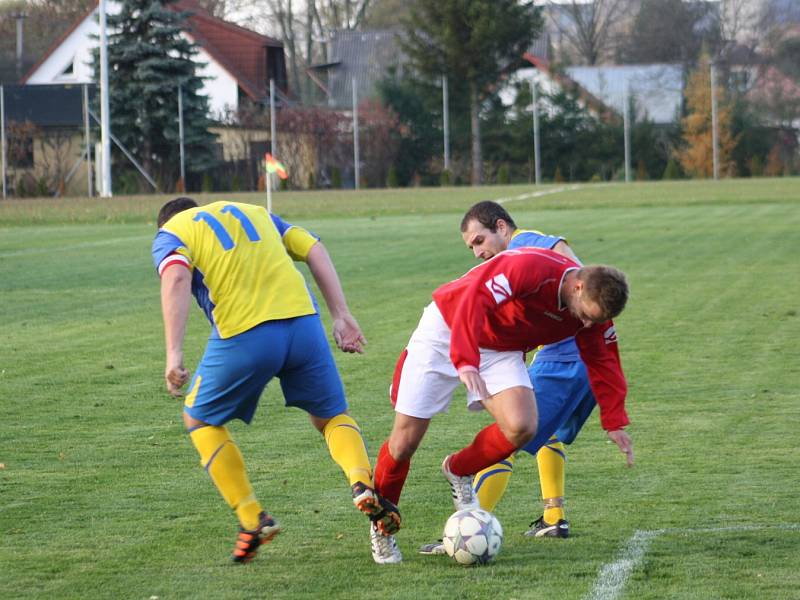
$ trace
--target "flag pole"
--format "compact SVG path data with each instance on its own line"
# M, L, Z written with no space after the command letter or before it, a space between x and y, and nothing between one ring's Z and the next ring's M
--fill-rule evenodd
M266 179L267 201L267 207L268 213L272 213L272 206L271 189L272 185L271 184L271 180L272 174L265 168Z

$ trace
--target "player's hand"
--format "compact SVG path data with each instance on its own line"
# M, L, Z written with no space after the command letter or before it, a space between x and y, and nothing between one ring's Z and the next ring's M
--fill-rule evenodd
M342 351L350 353L363 353L367 341L354 317L349 313L333 320L333 334L336 345Z
M471 369L459 369L459 377L469 392L481 399L485 399L491 397L484 381L477 370Z
M172 397L182 397L181 388L189 381L190 373L183 365L183 356L181 352L172 356L168 356L165 372L165 378L167 390Z
M634 464L634 455L632 445L632 441L629 435L623 429L612 431L608 431L607 434L609 438L613 441L626 456L627 467L632 467Z

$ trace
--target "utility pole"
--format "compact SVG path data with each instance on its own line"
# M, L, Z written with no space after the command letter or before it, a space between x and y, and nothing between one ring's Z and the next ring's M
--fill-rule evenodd
M178 90L178 104L179 138L180 166L180 175L182 188L182 192L186 193L185 164L184 139L183 103L182 98L182 87L179 83Z
M624 144L624 162L625 182L629 183L631 180L630 123L630 113L629 88L627 80L624 85L623 98L623 122Z
M354 187L357 191L360 186L360 167L359 144L359 132L358 109L358 100L356 79L352 78L352 85L353 109L353 124L354 146L354 171L355 183Z
M99 5L100 37L100 65L101 117L101 146L102 150L101 157L102 179L101 196L107 198L112 196L111 166L110 130L109 121L110 116L109 101L108 64L106 14L106 0L100 0Z
M717 105L717 78L716 67L712 64L710 68L711 88L712 129L712 146L713 168L713 176L714 180L719 180L719 174L718 122Z
M541 182L540 140L540 129L538 109L538 94L537 83L534 78L531 82L533 122L534 146L534 162L535 184L540 186Z
M444 155L444 169L449 172L450 168L450 144L449 139L450 135L449 128L449 97L447 76L443 74L442 79L443 109Z

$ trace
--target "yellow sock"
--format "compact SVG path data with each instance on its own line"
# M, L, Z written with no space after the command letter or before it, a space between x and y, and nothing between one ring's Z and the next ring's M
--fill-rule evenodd
M372 487L374 484L372 478L372 472L364 442L359 428L355 420L345 414L341 414L334 417L327 423L322 432L329 449L331 456L344 472L349 481L350 485L360 481Z
M492 512L503 496L505 492L513 470L514 456L513 454L506 459L481 471L475 475L473 484L480 504L483 509L487 511Z
M565 445L553 437L549 442L537 452L537 458L542 496L545 504L544 519L547 523L554 524L559 520L564 518L563 504L565 484Z
M263 509L255 498L253 490L246 473L243 457L238 447L232 439L226 427L208 425L190 431L191 439L201 458L201 464L206 470L225 501L236 513L242 527L249 530L255 529L259 522L259 514Z

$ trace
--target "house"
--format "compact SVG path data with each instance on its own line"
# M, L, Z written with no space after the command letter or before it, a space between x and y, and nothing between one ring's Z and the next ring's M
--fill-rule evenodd
M88 193L89 177L85 162L84 87L90 103L94 95L94 85L43 85L37 86L3 85L4 122L7 145L7 158L6 175L9 189L17 196L34 195L84 195Z
M242 187L254 187L258 178L258 162L271 146L270 132L268 127L237 127L229 124L240 110L255 106L264 106L269 103L270 80L274 80L280 98L285 100L288 94L284 50L281 42L213 16L200 7L196 0L180 0L167 6L176 10L188 12L186 37L198 46L198 74L205 79L200 93L209 97L210 117L220 124L210 130L218 137L220 159L241 165L237 169L243 173L240 178L248 180ZM7 121L19 119L27 98L47 97L48 91L68 96L84 84L93 85L92 51L97 47L99 34L98 3L77 21L43 54L22 79L25 89L6 96ZM78 161L84 152L82 111L74 119L71 110L65 112L57 126L44 117L45 111L40 107L25 115L33 127L35 141L29 142L33 164L27 166L28 177L41 182L44 172L63 189L64 172L52 173L52 169L43 163L44 154L35 150L58 130L58 139L63 139L71 126L74 136L72 155ZM72 185L73 180L80 181L80 172L66 182L66 193L86 193L86 181ZM110 0L107 5L109 14L117 14L120 10L120 2ZM62 108L51 100L51 107Z
M357 99L361 101L378 95L378 84L387 74L391 68L400 66L406 60L397 40L398 32L393 30L371 30L367 31L333 30L330 34L327 45L327 62L310 67L310 73L325 95L327 105L332 108L351 110L353 101L353 83L355 80Z
M275 79L276 87L284 94L288 93L284 53L281 42L212 16L200 7L195 0L179 0L168 7L190 12L186 37L198 46L197 62L202 65L197 73L206 79L201 93L208 96L212 118L221 120L231 112L235 112L248 102L262 104L268 101L270 79ZM57 40L22 79L22 83L29 85L58 84L80 84L93 82L92 51L97 46L99 33L97 4ZM112 0L107 3L109 14L118 14L121 4Z

